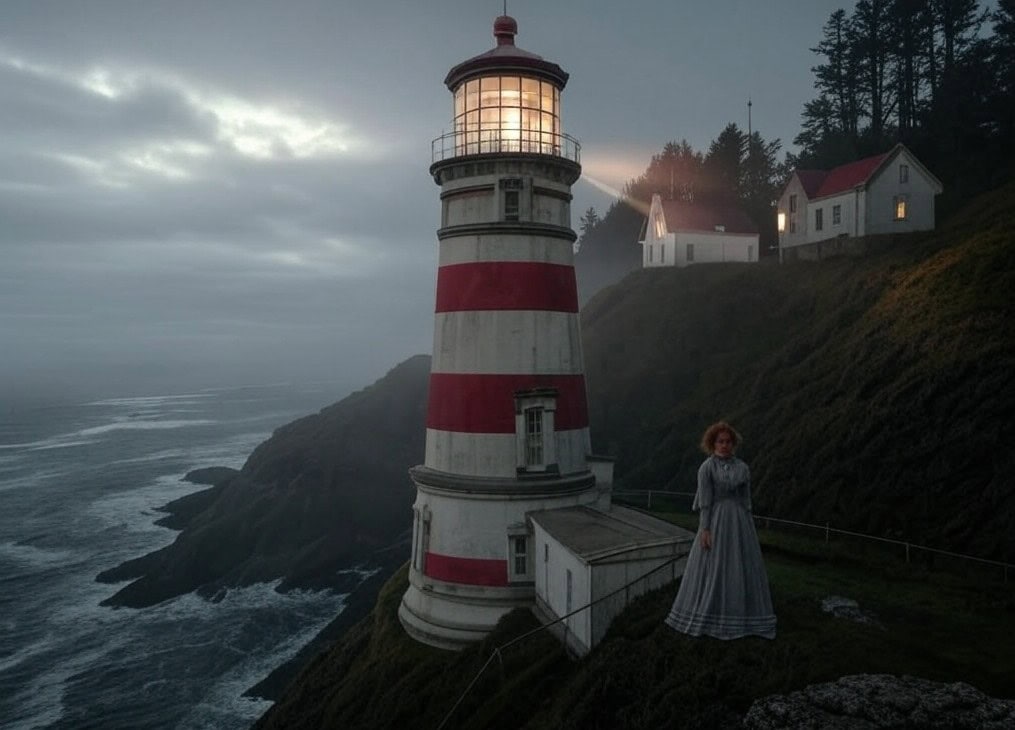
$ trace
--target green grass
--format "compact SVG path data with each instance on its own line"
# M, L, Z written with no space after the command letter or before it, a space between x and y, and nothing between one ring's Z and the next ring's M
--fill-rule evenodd
M482 676L454 714L448 728L585 728L714 727L740 715L758 698L857 673L907 674L942 681L965 681L994 696L1015 697L1015 587L995 582L978 582L856 552L848 545L763 530L760 534L779 624L777 640L747 639L730 642L685 637L662 624L675 594L676 584L639 598L617 619L602 644L580 661L569 660L555 640L543 631L505 651ZM509 614L486 641L459 654L430 649L406 637L395 614L408 577L404 568L384 587L374 613L298 679L263 727L436 727L496 648L537 625L525 610ZM820 600L833 594L850 598L876 617L879 625L860 624L822 612ZM665 515L677 523L692 527L694 518L687 515Z

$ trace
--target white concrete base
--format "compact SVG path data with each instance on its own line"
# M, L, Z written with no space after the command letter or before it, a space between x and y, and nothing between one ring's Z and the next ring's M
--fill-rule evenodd
M518 607L531 607L534 599L534 586L486 587L466 587L425 578L418 574L410 577L410 585L403 597L398 612L399 619L408 634L415 639L432 646L457 651L484 638L505 614Z

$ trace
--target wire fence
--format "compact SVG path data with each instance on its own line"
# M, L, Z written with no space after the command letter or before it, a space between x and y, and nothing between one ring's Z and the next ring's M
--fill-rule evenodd
M920 562L932 568L955 568L967 575L969 566L974 565L987 575L1000 578L1006 584L1011 576L1015 576L1015 564L940 549L905 541L830 527L829 523L821 525L790 520L763 515L753 514L756 523L770 529L774 526L784 529L797 529L810 535L816 531L823 535L825 544L830 543L834 535L879 544L883 547L892 546L891 555L904 556L906 563ZM657 490L624 490L612 493L615 498L633 505L642 506L651 511L660 511L668 507L690 514L694 493Z

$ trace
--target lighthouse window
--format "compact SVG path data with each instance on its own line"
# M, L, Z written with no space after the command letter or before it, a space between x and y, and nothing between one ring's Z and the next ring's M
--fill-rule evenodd
M556 454L554 434L558 392L551 387L515 391L515 407L517 450L517 468L519 473L531 472L536 473L556 472L560 469L556 462Z
M543 410L538 408L525 410L526 437L525 444L526 464L530 466L541 465L544 457L543 440Z
M454 91L454 122L456 154L467 154L509 152L534 152L546 154L558 154L560 149L559 89L551 83L521 76L490 76L468 81Z
M527 572L527 537L516 537L513 539L514 555L514 573L517 575L525 575Z
M506 191L504 201L504 221L519 221L520 196L518 191Z

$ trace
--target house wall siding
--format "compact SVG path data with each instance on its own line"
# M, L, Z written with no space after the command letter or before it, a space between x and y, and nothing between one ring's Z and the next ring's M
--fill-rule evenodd
M678 231L675 235L675 251L674 262L667 265L675 265L679 267L703 263L734 262L758 262L758 235L738 235L703 232L688 232ZM694 253L693 262L687 259L687 244L693 245Z
M934 185L907 151L903 151L868 183L866 234L900 233L933 229L935 225L935 192ZM901 194L907 195L907 220L894 220L893 198ZM907 183L899 183L899 168L901 164L909 165L909 179Z
M591 595L591 586L589 566L543 529L537 522L533 520L533 532L536 551L535 560L536 571L535 582L535 593L556 616L562 617L567 614L567 597L566 574L569 569L572 574L572 611L589 603ZM585 610L563 621L586 648L591 647L591 611Z
M807 209L808 199L798 178L794 175L778 202L777 210L786 214L786 229L780 236L782 247L790 247L807 243L808 221ZM797 211L791 214L789 201L790 195L797 195ZM791 221L794 217L796 221L796 233L791 233Z

